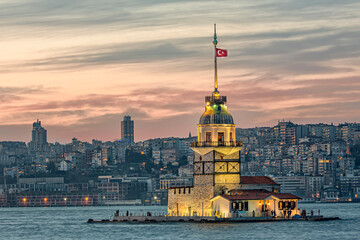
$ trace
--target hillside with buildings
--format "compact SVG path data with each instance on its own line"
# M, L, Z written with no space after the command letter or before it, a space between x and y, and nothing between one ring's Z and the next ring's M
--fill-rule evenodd
M105 142L96 139L89 143L73 138L71 144L48 143L46 130L39 120L33 124L32 139L29 143L4 141L0 143L0 206L41 206L143 204L156 205L167 204L167 192L169 187L190 186L193 181L193 152L190 144L196 141L197 137L178 138L174 137L153 139L134 143L134 124L130 117L126 116L122 124L122 139ZM337 125L319 124L309 124L303 125L282 121L273 127L261 127L245 129L236 128L236 140L244 142L241 154L241 176L268 176L281 185L281 192L293 193L307 200L336 201L355 201L360 199L360 123L345 123Z

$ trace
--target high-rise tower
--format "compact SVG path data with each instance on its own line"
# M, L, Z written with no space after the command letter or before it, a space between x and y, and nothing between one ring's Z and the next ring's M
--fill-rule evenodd
M121 139L129 142L132 143L134 142L134 122L135 121L131 120L131 116L124 116L123 122L122 120L121 123Z
M29 147L31 151L43 151L45 146L47 145L47 130L42 127L41 125L41 121L37 120L38 121L33 123L32 135L32 139L30 143L29 142Z

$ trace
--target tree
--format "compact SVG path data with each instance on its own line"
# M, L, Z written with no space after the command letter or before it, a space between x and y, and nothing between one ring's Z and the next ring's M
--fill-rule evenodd
M187 165L188 164L188 160L186 156L182 156L179 161L179 166Z
M47 171L51 172L52 173L56 172L57 170L55 163L56 162L51 161L47 163Z
M360 166L360 143L353 145L350 150L351 154L354 156L356 160L355 161L355 166L358 167Z

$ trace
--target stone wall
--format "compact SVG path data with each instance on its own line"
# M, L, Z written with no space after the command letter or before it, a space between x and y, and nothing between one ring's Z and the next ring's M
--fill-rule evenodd
M213 186L209 185L202 185L202 186L170 188L168 194L168 214L172 215L185 216L190 216L194 215L203 216L211 216L212 212L212 204L209 200L213 197ZM183 192L185 188L185 193ZM188 192L190 188L190 193Z

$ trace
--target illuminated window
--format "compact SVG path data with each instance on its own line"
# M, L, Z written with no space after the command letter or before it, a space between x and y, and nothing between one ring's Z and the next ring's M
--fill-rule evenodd
M242 211L243 211L244 204L242 203L244 202L240 202L239 205L239 210Z
M237 202L233 202L232 205L232 210L234 211L239 210L239 204Z

